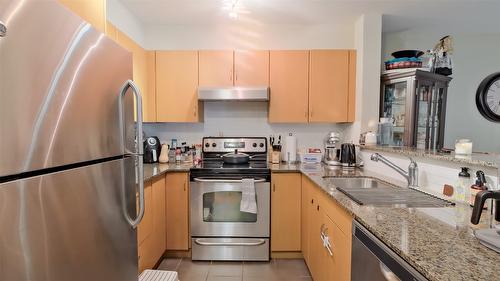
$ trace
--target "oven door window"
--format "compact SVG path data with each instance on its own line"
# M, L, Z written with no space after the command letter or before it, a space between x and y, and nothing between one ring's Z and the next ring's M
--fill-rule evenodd
M257 214L248 213L240 211L240 205L242 197L242 191L219 191L215 192L203 193L203 222L234 222L253 223L257 222Z

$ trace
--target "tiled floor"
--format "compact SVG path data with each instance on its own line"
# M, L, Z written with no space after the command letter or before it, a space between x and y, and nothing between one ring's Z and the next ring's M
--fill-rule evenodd
M187 258L182 259L165 259L157 269L164 270L178 271L180 281L286 281L311 281L310 273L302 259L276 259L269 262L208 262L192 261Z

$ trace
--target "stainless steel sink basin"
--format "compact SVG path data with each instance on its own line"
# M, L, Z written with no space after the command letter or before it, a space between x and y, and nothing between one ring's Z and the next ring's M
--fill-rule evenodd
M348 178L350 177L325 177L335 185L337 190L343 193L360 205L384 206L401 207L445 207L455 204L426 193L410 188L400 188L372 178L366 177Z

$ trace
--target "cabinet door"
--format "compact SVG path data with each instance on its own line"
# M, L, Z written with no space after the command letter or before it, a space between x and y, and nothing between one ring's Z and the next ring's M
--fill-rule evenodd
M189 209L188 178L189 178L187 173L169 173L166 178L166 226L167 230L166 231L167 235L166 240L167 250L189 250Z
M272 173L272 180L271 207L271 251L301 251L301 182L299 173Z
M233 86L233 51L199 51L199 86L206 87L229 87Z
M154 180L152 186L152 195L153 227L152 238L154 246L152 255L153 255L154 264L161 258L166 248L166 201L166 191L165 187L166 185L166 181L165 176L161 176Z
M158 122L197 122L201 121L203 111L200 110L197 93L198 81L198 51L156 51L156 74L157 118Z
M356 55L356 50L350 50L349 53L349 85L348 108L348 122L353 122L355 121L356 87L356 66L357 62Z
M332 219L323 212L324 233L328 238L330 242L332 253L329 253L324 247L323 254L325 262L325 280L350 281L351 261L351 237L344 234L333 221Z
M138 242L139 246L146 239L151 235L153 227L153 223L152 200L152 181L148 181L144 183L145 210L144 216L137 228L137 232ZM138 202L137 205L138 207Z
M115 26L111 23L110 22L106 22L106 35L112 39L112 40L116 41L116 34L117 30Z
M312 50L310 53L309 115L309 122L346 122L348 118L349 77L349 51L345 50Z
M311 183L305 176L301 176L301 247L304 259L308 265L309 261L309 226L310 222L309 215L309 209L312 208L311 204L312 204L310 195L309 191L312 187Z
M309 223L309 261L308 265L313 278L316 281L321 281L325 280L325 266L324 249L322 241L320 237L321 231L321 227L323 223L323 219L321 211L321 207L319 203L318 192L319 192L318 188L314 187L310 190L310 194Z
M83 19L88 22L97 29L102 32L106 32L106 0L59 0L59 2L71 10L78 15Z
M269 51L260 51L238 50L234 52L234 86L269 86Z
M309 51L270 51L270 91L269 114L269 122L273 123L306 123L308 120L308 79Z
M141 91L143 107L143 122L156 122L155 103L155 93L150 90L148 76L148 69L151 69L151 61L154 60L154 53L149 53L141 47L125 34L119 30L116 30L116 41L123 47L133 53L133 79ZM149 68L148 65L148 60L149 62Z

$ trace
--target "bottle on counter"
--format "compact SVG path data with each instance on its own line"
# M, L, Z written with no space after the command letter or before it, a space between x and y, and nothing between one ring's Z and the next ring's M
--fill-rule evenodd
M470 206L474 207L475 198L477 193L484 190L487 190L486 183L486 179L483 171L479 170L476 173L476 179L474 184L470 186L470 193L469 202ZM486 208L487 207L483 208L486 209Z
M467 202L468 198L467 196L471 182L469 170L470 169L466 167L462 167L461 170L462 171L458 174L458 178L454 188L453 197L454 200L458 202Z
M159 158L159 162L162 163L168 163L169 161L169 149L168 145L164 143L163 145L162 143L161 152Z
M178 147L175 151L175 162L176 164L180 164L182 159L182 155L180 147L179 149Z
M176 150L175 147L170 147L169 152L168 150L168 155L169 161L170 163L174 163L175 161Z

